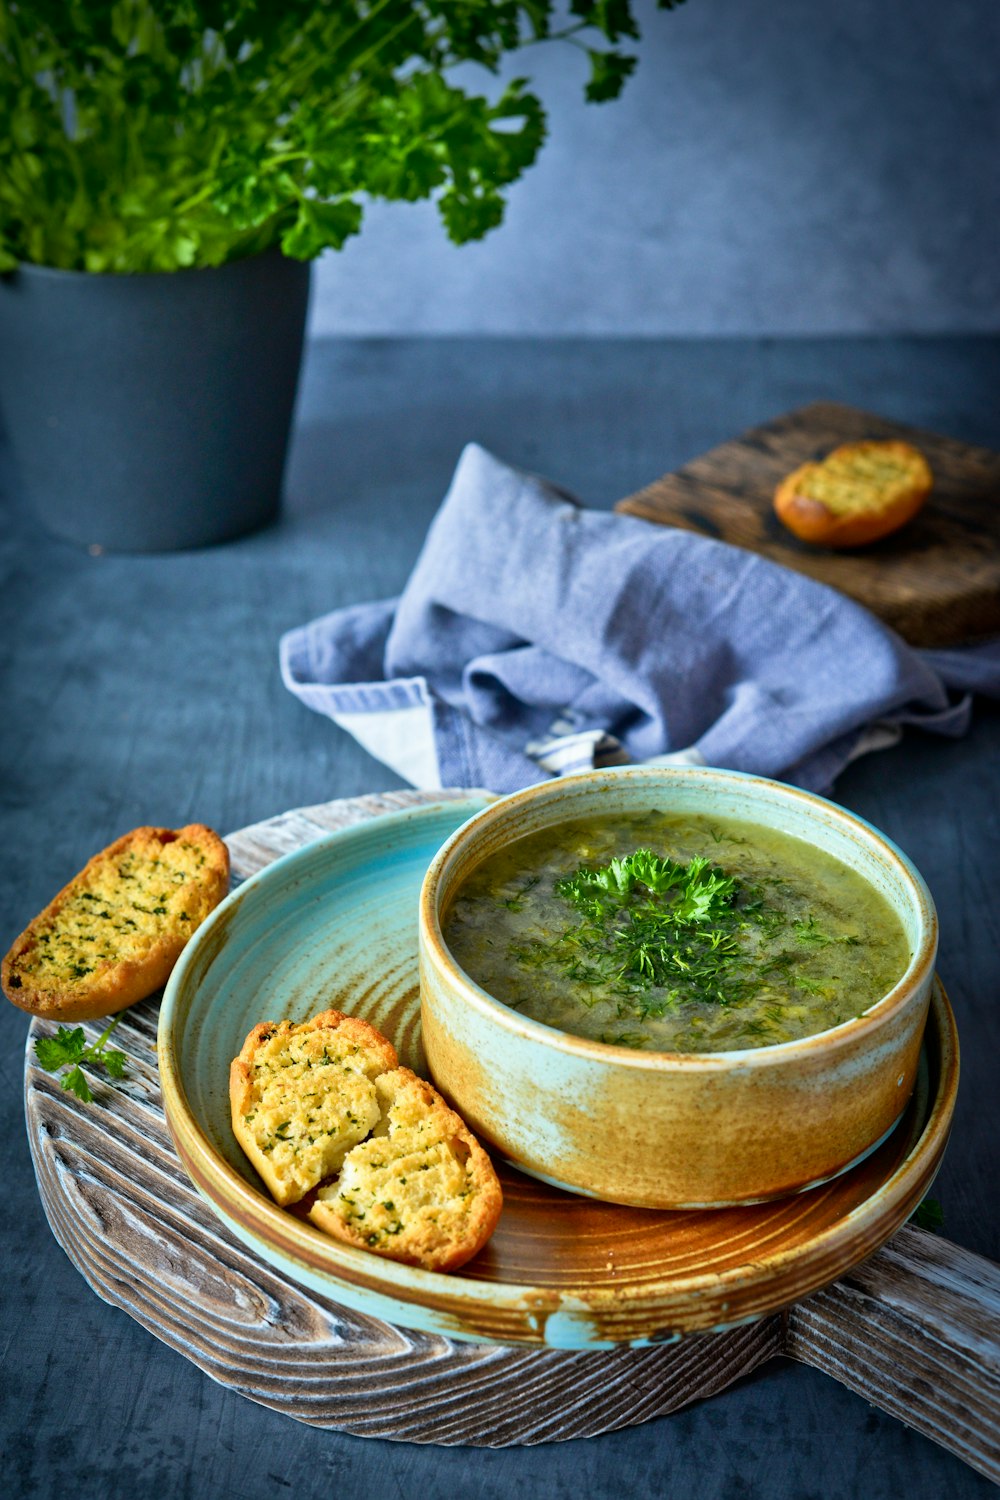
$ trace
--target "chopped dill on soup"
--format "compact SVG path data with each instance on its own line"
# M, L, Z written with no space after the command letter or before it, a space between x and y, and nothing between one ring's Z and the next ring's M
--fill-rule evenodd
M769 827L653 811L572 821L516 840L484 861L460 887L445 918L444 937L459 965L490 995L527 1016L567 1032L614 1045L670 1052L711 1052L768 1046L824 1031L864 1012L896 985L911 957L901 922L886 900L863 877L823 850Z

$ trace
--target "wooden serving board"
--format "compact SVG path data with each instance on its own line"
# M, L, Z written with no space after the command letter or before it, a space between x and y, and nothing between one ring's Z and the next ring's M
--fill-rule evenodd
M945 647L1000 633L1000 453L892 422L845 405L823 402L803 407L729 441L618 503L617 511L704 534L756 552L838 589L867 607L916 647ZM897 533L867 547L840 553L799 542L774 516L772 501L777 482L804 462L821 458L839 444L864 439L904 439L924 451L934 475L934 489L922 513Z
M94 1290L222 1384L306 1423L356 1434L429 1443L499 1446L590 1436L640 1423L717 1392L778 1353L812 1364L953 1451L989 1477L1000 1478L1000 1267L909 1226L849 1276L784 1313L727 1332L691 1336L673 1344L580 1352L462 1342L396 1327L343 1307L284 1278L245 1248L194 1190L177 1157L162 1112L156 1060L157 998L128 1011L114 1037L129 1059L126 1077L118 1083L93 1073L94 1105L83 1104L35 1066L33 1042L44 1030L33 1022L26 1055L26 1119L42 1203L57 1240ZM448 793L398 792L305 808L241 831L228 839L237 880L328 832L386 812L447 799ZM96 1037L101 1023L88 1023L88 1040Z

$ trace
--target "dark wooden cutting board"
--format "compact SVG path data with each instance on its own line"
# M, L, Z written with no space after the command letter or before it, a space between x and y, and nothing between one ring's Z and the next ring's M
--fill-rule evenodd
M861 602L916 647L945 647L1000 633L1000 453L893 422L845 405L823 402L803 407L730 440L619 503L616 510L700 533L752 550L837 589ZM784 528L773 513L772 501L777 482L802 463L822 457L838 444L864 439L903 439L922 449L936 480L927 506L910 524L880 542L848 552L832 552L800 541Z

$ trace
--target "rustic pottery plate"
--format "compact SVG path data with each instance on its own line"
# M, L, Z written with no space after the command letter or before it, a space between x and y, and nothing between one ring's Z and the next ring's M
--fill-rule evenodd
M227 1092L229 1064L252 1026L261 1020L302 1019L330 1005L364 1016L393 1040L404 1063L423 1072L417 978L417 899L424 872L444 838L486 803L474 798L390 814L324 838L265 867L235 891L200 929L175 970L161 1008L158 1045L165 1111L179 1154L193 1182L238 1237L278 1271L336 1301L382 1320L457 1338L578 1348L649 1344L756 1320L829 1283L881 1245L904 1222L931 1184L945 1148L957 1082L957 1042L950 1006L936 983L917 1085L899 1128L871 1156L832 1183L769 1204L712 1210L662 1211L614 1206L560 1191L499 1163L506 1203L497 1231L482 1253L455 1275L427 1272L343 1246L271 1201L231 1133Z

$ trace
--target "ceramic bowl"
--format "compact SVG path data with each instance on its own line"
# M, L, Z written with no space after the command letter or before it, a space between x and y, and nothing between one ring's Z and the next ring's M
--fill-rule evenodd
M845 1171L875 1148L895 1128L913 1088L933 977L937 945L937 917L925 882L902 852L867 822L824 799L767 779L717 769L647 767L592 773L543 783L496 802L454 833L437 854L423 882L419 914L421 1010L424 1046L432 1077L477 1133L516 1166L550 1183L611 1202L658 1208L702 1208L763 1201L806 1189ZM680 814L703 814L774 827L823 849L860 873L887 899L902 921L913 958L896 987L861 1015L824 1032L778 1045L710 1054L643 1052L580 1038L526 1017L491 997L462 970L444 943L441 923L457 890L480 861L515 839L569 820L652 807Z

